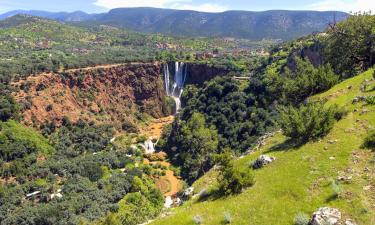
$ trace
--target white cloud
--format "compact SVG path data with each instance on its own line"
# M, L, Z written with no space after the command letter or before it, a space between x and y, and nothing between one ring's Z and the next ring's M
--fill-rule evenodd
M313 10L318 10L322 11L329 10L336 10L349 12L350 11L354 12L363 11L367 11L371 10L374 14L375 10L375 1L373 0L324 0L317 3L311 4L309 8Z
M223 6L209 3L197 4L192 3L192 0L96 0L95 5L105 8L111 9L115 8L128 7L148 7L165 8L169 8L187 10L192 10L210 12L221 12L227 9Z

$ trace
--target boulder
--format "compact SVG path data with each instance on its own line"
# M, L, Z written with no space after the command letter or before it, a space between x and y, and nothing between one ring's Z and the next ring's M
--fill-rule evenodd
M186 189L183 193L184 197L191 197L194 191L194 187L190 187Z
M353 220L349 219L348 218L345 222L345 225L357 225Z
M338 209L334 208L327 207L324 207L320 208L313 214L312 219L310 223L312 225L336 225L338 224L340 219L341 219L341 213Z
M164 207L167 208L171 208L172 204L173 206L173 201L171 197L169 196L168 195L165 199Z
M253 169L259 169L266 165L271 163L275 160L277 159L274 157L269 156L265 155L262 155L254 161L252 165Z

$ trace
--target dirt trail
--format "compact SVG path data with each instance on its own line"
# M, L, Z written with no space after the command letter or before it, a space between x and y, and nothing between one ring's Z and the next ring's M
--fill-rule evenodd
M158 186L164 194L165 197L172 197L176 195L182 188L181 181L178 177L176 177L173 171L169 169L166 170L166 175L162 177L156 182ZM172 116L157 119L152 122L145 128L141 130L141 134L148 137L152 137L157 139L161 137L163 130L165 126L172 123L175 117ZM170 169L171 164L166 161L156 161L150 162L147 158L144 161L145 164L160 164ZM157 153L158 154L167 155L163 152ZM168 181L169 185L166 184Z

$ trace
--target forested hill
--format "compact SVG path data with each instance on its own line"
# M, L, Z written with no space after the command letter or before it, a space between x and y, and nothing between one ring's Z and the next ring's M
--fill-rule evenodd
M230 37L252 39L256 40L265 39L277 39L288 40L303 36L317 31L321 31L325 29L329 23L341 21L349 16L344 12L290 11L277 10L260 12L242 11L230 11L219 13L209 13L185 10L158 9L156 8L119 8L111 10L107 13L90 15L82 12L64 13L53 13L38 11L15 11L0 15L0 19L20 13L44 17L66 22L76 22L92 24L104 24L133 30L142 32L155 33L159 33L171 35L218 37Z

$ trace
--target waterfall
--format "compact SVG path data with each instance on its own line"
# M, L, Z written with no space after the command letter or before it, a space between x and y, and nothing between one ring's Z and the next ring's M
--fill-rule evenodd
M143 145L142 143L141 145L144 149L146 154L151 154L155 152L155 147L157 143L153 143L152 139L149 139L145 141Z
M175 62L174 78L171 83L171 79L170 74L168 63L164 67L164 73L165 87L167 95L173 98L175 102L176 108L176 113L178 113L181 108L181 103L180 98L182 94L184 86L186 81L187 73L187 65L182 62Z

